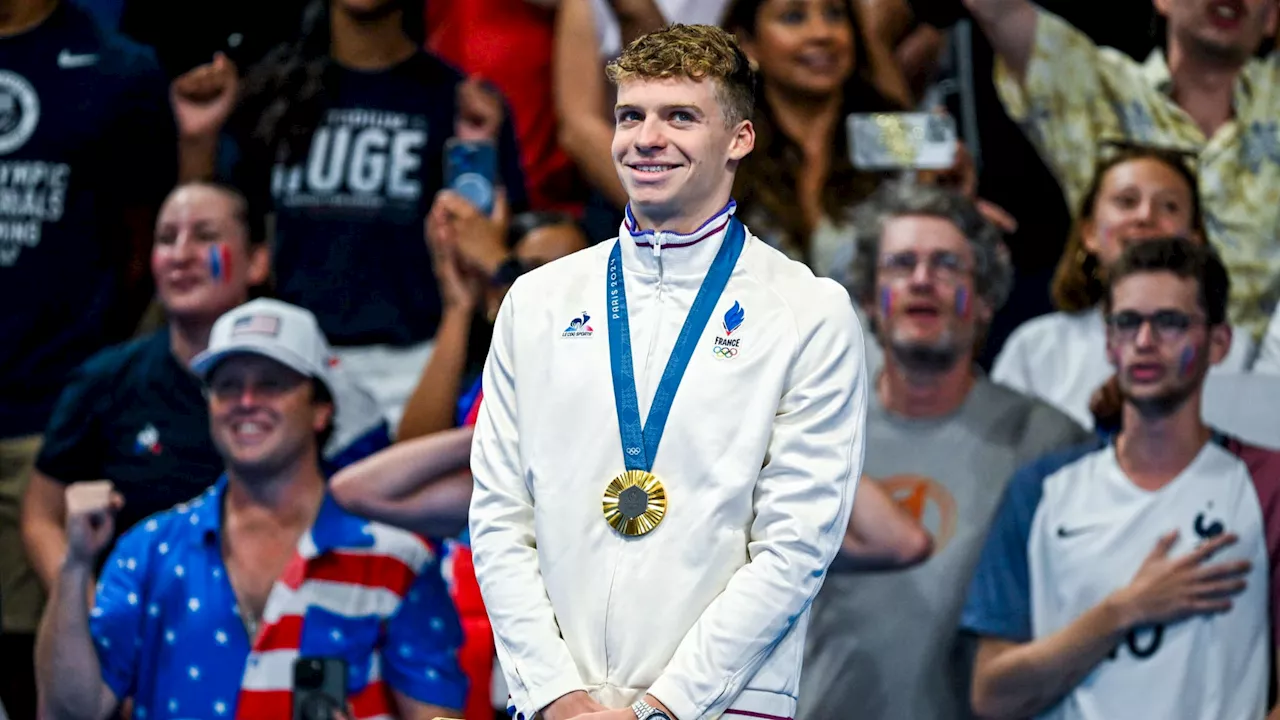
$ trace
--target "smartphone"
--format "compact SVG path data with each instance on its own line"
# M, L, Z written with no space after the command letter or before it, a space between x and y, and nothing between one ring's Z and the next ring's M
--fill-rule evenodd
M347 666L344 659L330 657L299 657L293 665L293 711L292 720L332 720L336 711L346 713L347 703Z
M444 186L458 193L487 215L493 211L497 171L497 150L493 141L467 141L451 138L445 143L445 161Z
M945 170L954 166L958 147L956 123L951 115L940 113L917 112L913 113L885 113L851 114L845 119L851 161L855 168L868 171L907 170Z

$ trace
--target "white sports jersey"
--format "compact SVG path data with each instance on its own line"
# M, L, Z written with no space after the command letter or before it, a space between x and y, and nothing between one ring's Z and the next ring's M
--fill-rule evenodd
M1107 357L1105 324L1100 310L1096 308L1087 312L1073 313L1056 312L1029 320L1018 327L1008 339L995 360L991 375L993 381L1051 403L1087 428L1093 428L1095 420L1089 409L1089 401L1094 391L1115 373ZM1228 354L1224 361L1210 370L1211 374L1242 372L1252 358L1255 346L1247 332L1234 332Z
M1184 554L1204 540L1227 531L1239 535L1239 542L1216 555L1210 562L1246 559L1253 563L1245 591L1234 599L1231 611L1213 616L1197 616L1175 624L1135 630L1059 703L1039 717L1057 720L1113 720L1117 718L1159 718L1163 720L1259 720L1265 713L1271 668L1270 655L1274 639L1269 607L1280 595L1275 563L1280 551L1280 455L1219 437L1208 444L1179 476L1158 492L1148 492L1135 486L1117 464L1114 445L1098 443L1045 458L1019 472L1008 488L977 569L961 626L978 635L1026 643L1064 628L1130 581L1162 536L1176 529L1180 536L1171 554Z

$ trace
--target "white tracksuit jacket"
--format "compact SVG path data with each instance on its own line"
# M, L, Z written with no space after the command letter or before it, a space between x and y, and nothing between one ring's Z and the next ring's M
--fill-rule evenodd
M624 707L649 691L682 720L728 716L791 718L795 711L808 611L845 533L864 456L867 389L862 332L846 291L750 235L680 384L652 469L664 484L669 508L659 527L647 535L628 539L604 521L601 501L607 483L625 469L611 379L606 304L606 262L615 242L621 242L640 416L646 418L654 392L693 300L725 234L732 203L692 235L640 233L625 222L620 240L603 243L521 276L501 306L483 377L484 398L476 426L471 465L475 480L469 520L475 567L515 711L527 719L561 695L583 688L608 707ZM745 317L728 337L723 317L737 303ZM738 341L731 357L716 356L716 338Z

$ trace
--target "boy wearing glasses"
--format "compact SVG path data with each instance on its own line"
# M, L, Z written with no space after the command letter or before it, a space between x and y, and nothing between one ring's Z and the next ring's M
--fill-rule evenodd
M890 183L855 211L858 246L854 268L855 290L884 352L883 368L869 396L864 480L876 481L932 533L936 549L927 561L911 569L866 575L830 575L814 603L799 697L800 718L927 718L937 720L965 717L967 675L956 665L956 631L968 582L1005 483L1019 467L1042 454L1085 441L1086 432L1061 412L1044 403L986 380L973 364L992 316L1005 300L1011 284L1011 269L998 232L964 196L938 188ZM901 622L884 622L888 607Z
M1114 440L1043 458L1020 472L1010 483L974 578L961 627L979 637L972 688L974 710L983 717L1104 718L1130 717L1247 719L1262 717L1266 711L1272 647L1280 628L1273 620L1280 594L1280 456L1218 435L1201 421L1201 393L1208 368L1224 359L1232 339L1225 315L1230 281L1215 252L1179 238L1132 245L1113 272L1104 305L1107 321L1107 353L1116 370L1123 399L1123 428Z

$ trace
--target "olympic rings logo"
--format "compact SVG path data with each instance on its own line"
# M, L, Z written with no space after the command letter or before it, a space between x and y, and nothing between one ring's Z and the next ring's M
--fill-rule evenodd
M713 352L714 356L719 359L729 359L735 357L738 353L738 349L733 347L713 346Z

